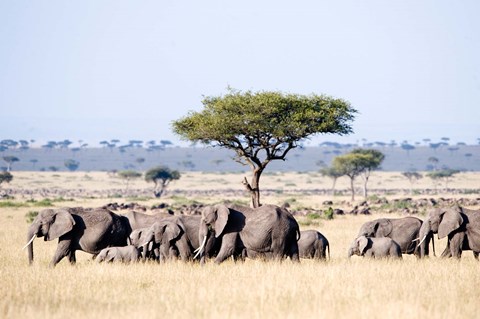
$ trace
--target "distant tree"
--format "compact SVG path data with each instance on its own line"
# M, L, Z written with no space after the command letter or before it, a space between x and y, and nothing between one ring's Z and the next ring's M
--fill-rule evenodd
M445 189L448 189L448 184L454 175L459 173L460 171L459 170L451 169L441 169L443 170L435 171L427 173L427 176L431 178L434 182L435 188L436 190L436 186L435 182L438 181L444 181L445 185Z
M122 170L124 171L119 171L117 174L120 178L125 180L126 184L126 189L124 190L128 190L129 182L134 179L141 177L142 175L141 173L131 170Z
M450 138L446 137L442 137L441 139L445 145L449 145L448 144L450 140Z
M370 161L372 160L371 156L365 154L355 153L350 152L346 154L338 156L333 159L332 166L337 171L344 175L348 176L350 179L351 197L352 203L355 199L355 195L354 180L370 165Z
M474 155L471 153L465 153L464 156L468 159L469 159Z
M6 171L7 172L0 172L0 187L2 183L8 183L12 181L13 177L13 176L10 172Z
M80 164L79 162L72 159L67 159L69 160L65 160L64 164L65 166L68 170L73 172L74 171L78 168Z
M57 145L61 148L67 149L73 142L67 139L64 140L59 142L57 142Z
M335 170L337 169L333 166L329 167L324 167L320 169L320 171L321 175L327 177L331 178L333 183L332 182L331 193L333 197L335 194L335 190L336 182L339 177L343 176L342 172Z
M356 154L360 154L365 155L369 157L365 165L364 169L361 173L361 177L363 178L364 183L363 187L363 191L365 199L367 198L367 184L372 171L379 169L381 164L386 156L383 153L377 150L373 149L364 149L358 148L360 149L355 149L350 153Z
M443 145L442 143L430 143L429 146L431 148L434 150L435 153L439 147Z
M429 157L428 160L429 164L430 162L434 170L438 169L437 168L437 166L439 162L438 158L434 157Z
M459 150L459 147L449 147L448 149L447 147L448 151L450 151L452 155L455 154L453 153Z
M15 149L18 145L19 143L17 141L10 139L5 139L1 141L0 140L0 145L2 145L9 149Z
M163 147L167 147L173 145L173 143L171 141L167 140L161 140L160 142Z
M48 170L54 172L59 171L59 168L56 166L50 166L49 165Z
M164 192L166 188L170 183L170 182L174 180L178 180L181 176L179 172L175 170L171 170L165 166L159 166L148 170L145 175L145 180L148 182L153 182L155 186L153 191L156 198L161 197Z
M139 157L135 159L136 163L140 164L138 165L140 166L145 162L145 158L141 157Z
M40 146L43 148L47 150L49 150L53 149L57 146L57 142L53 141L49 141L48 143L47 141L47 144Z
M33 167L34 169L37 162L38 164L38 160L36 159L31 159L30 162L32 163Z
M71 150L74 156L76 156L74 155L82 149L79 147L73 147L75 148L71 148Z
M410 154L410 151L415 149L416 148L412 145L407 143L402 143L401 146L401 148L407 152L407 156L411 155Z
M192 161L188 160L184 160L186 161L182 161L178 163L180 165L186 168L187 169L193 170L195 168L195 164Z
M21 160L17 157L13 156L4 156L3 159L6 163L7 161L7 171L9 172L11 171L11 167L13 163L20 161Z
M408 179L410 183L410 194L414 193L413 192L413 184L420 179L423 178L422 174L412 171L408 171L406 172L402 172L402 175Z
M232 150L236 153L236 161L250 167L252 172L252 177L249 183L245 177L243 183L251 195L253 208L261 206L260 199L260 177L269 163L274 160L285 160L287 154L290 150L299 146L303 140L312 135L321 133L348 134L353 132L349 122L353 120L356 110L352 108L348 102L322 95L310 95L286 94L279 92L242 92L231 89L223 96L206 97L203 101L204 109L200 112L191 112L188 116L173 122L173 131L184 139L193 142L199 142L209 145L218 146Z

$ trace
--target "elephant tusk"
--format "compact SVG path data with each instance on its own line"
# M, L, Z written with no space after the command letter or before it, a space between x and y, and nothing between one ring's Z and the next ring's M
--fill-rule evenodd
M24 249L31 244L34 240L36 236L35 234L34 234L27 244L21 249L23 250Z
M417 248L423 243L427 236L426 234L417 246Z
M419 241L420 239L420 237L417 238L412 240L412 242Z
M202 252L204 248L207 238L207 236L205 235L203 240L202 243L199 248L198 248L193 252L196 252L195 257L194 255L193 259L196 259Z

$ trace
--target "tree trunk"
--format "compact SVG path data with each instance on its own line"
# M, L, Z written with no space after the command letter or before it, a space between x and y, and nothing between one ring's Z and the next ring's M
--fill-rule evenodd
M260 200L260 196L259 183L260 177L264 169L258 168L254 170L253 169L253 174L251 182L249 184L245 177L243 183L245 185L246 189L250 192L252 200L252 208L256 208L261 206Z
M368 178L365 178L363 188L364 197L366 200L368 196L367 192L367 188Z
M355 199L354 198L355 193L354 184L354 178L349 178L352 180L350 181L351 187L351 200L353 203Z

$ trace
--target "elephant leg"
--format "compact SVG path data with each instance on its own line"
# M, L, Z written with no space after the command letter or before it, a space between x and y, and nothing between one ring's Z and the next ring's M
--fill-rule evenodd
M60 240L53 258L50 264L50 267L53 267L65 257L69 255L70 253L71 240Z
M235 246L237 234L235 233L231 233L223 236L222 240L222 244L220 248L220 250L216 258L215 259L215 264L219 264L229 257L233 255L235 251Z
M473 252L473 255L476 260L479 260L479 252Z
M449 241L450 243L450 250L452 257L459 259L461 257L462 251L462 247L464 240L465 234L461 232L454 234Z
M71 250L68 255L70 263L73 264L77 263L76 262L75 250Z
M450 240L448 240L447 245L444 251L442 252L441 257L444 258L448 258L452 257L450 246Z
M182 261L186 261L192 258L192 255L190 247L188 244L188 242L182 238L176 242L176 245Z

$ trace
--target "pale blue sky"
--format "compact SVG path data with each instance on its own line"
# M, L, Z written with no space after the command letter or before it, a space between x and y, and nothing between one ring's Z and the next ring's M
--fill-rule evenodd
M0 107L3 121L0 130L0 138L48 140L81 139L94 145L101 140L117 138L123 141L131 139L178 141L169 124L192 110L201 110L202 96L225 94L227 85L240 90L279 90L284 92L327 94L348 100L360 113L353 124L355 135L339 138L329 135L313 139L312 145L324 141L354 142L363 138L372 141L420 141L426 137L436 141L445 136L454 141L477 143L480 133L480 1L413 0L251 1L132 1L36 1L2 0L0 4Z

